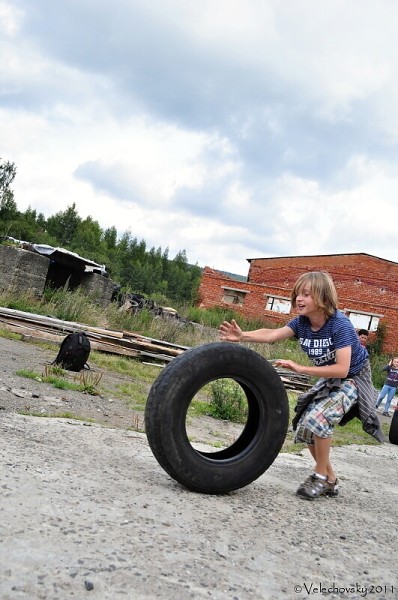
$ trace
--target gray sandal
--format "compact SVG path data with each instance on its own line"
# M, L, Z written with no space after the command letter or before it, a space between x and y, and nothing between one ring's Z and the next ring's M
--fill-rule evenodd
M339 492L338 485L338 479L333 483L327 481L319 477L315 474L312 474L301 484L297 490L296 494L300 497L305 499L312 500L321 496L337 496Z

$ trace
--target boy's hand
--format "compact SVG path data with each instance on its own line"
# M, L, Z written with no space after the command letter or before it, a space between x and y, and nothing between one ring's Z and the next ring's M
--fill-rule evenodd
M291 360L287 360L279 359L281 360L277 360L272 363L276 366L281 366L279 367L285 368L297 373L303 373L304 367Z
M231 320L231 322L225 321L220 325L219 330L219 336L221 340L226 341L233 342L237 342L241 341L242 335L243 332L235 320Z

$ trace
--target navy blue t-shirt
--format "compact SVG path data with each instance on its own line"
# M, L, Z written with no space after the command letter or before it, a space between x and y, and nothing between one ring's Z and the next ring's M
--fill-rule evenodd
M382 371L387 371L388 375L386 381L385 380L385 385L392 387L398 388L398 369L395 368L390 365L385 366Z
M309 319L305 316L298 316L286 324L291 328L299 342L302 349L308 356L315 366L321 366L335 364L336 360L336 350L349 346L351 346L352 351L351 356L351 361L348 375L352 376L359 373L368 357L368 353L365 347L361 345L356 331L350 320L340 311L336 311L325 323L319 331L312 331Z

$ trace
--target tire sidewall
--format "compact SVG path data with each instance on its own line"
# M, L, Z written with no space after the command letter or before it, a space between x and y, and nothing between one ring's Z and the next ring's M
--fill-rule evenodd
M286 435L289 411L286 391L275 369L259 354L245 347L229 343L219 342L190 349L169 363L153 385L148 399L145 418L148 441L155 456L163 468L178 481L194 490L218 493L243 487L259 477L274 461L282 446ZM237 453L225 459L218 459L218 453L201 453L194 449L188 439L186 429L186 416L191 400L204 385L221 378L232 378L248 390L249 413L253 406L259 423L250 423L253 433L249 433L247 441Z

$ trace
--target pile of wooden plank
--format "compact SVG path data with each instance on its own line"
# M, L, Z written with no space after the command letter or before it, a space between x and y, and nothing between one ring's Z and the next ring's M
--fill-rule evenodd
M169 362L175 357L183 353L189 347L173 344L162 340L158 340L125 330L119 331L88 326L81 323L65 321L52 317L6 308L0 307L0 327L22 335L22 339L41 341L59 346L66 335L76 331L85 331L90 340L91 348L97 351L134 358L156 360L157 364L163 364ZM309 377L296 374L286 369L275 367L286 389L300 392L310 388Z
M185 351L187 347L149 338L133 332L112 330L93 327L80 323L65 321L51 317L5 308L0 308L0 326L21 335L25 339L47 342L59 345L67 334L76 331L85 331L90 340L91 346L93 350L135 358L144 357L168 362Z
M303 392L309 389L312 385L310 382L310 377L306 375L297 374L287 369L283 369L274 365L273 365L275 369L278 373L286 389L298 392ZM269 361L272 363L273 361Z

